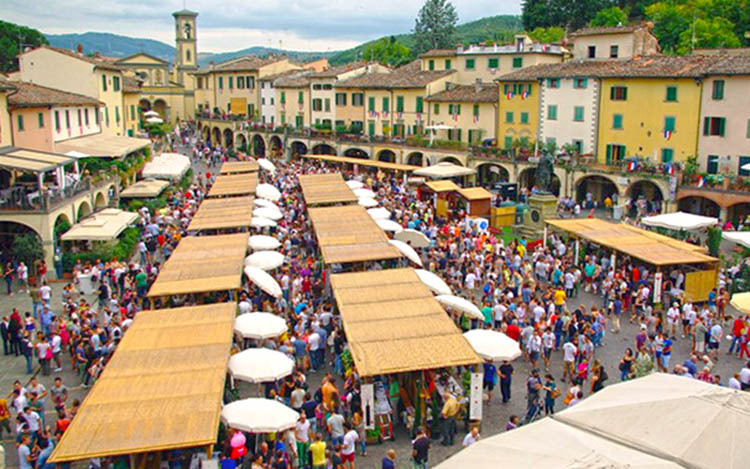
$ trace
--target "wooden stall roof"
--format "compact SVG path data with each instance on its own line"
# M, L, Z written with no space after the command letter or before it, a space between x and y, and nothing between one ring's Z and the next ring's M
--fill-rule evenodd
M119 193L121 198L155 198L169 186L169 182L164 180L150 179L145 179L140 181L139 181L123 190Z
M237 289L241 287L241 281L249 233L238 233L238 234L192 237L183 237L175 250L163 266L156 280L151 287L148 296L153 297Z
M228 197L219 199L207 199L202 202L190 223L187 230L192 231L249 227L252 216L253 206L253 197Z
M461 196L466 199L470 201L475 200L483 200L492 198L492 193L484 188L480 187L474 187L470 188L462 188L458 191Z
M207 195L208 198L217 197L253 195L255 192L258 183L258 177L257 173L244 173L242 174L218 175Z
M343 206L310 208L308 210L325 264L361 262L366 261L392 259L403 257L399 250L390 244L386 235L364 208L358 205L347 205Z
M305 202L308 206L313 206L340 203L355 203L359 200L355 193L348 187L340 173L328 173L324 174L318 174L300 175L298 179L304 196Z
M84 400L76 416L52 453L49 462L57 463L103 457L208 445L216 441L227 363L229 359L236 303L217 304L140 312L122 339L110 361Z
M409 172L422 168L419 166L393 163L361 158L345 157L329 155L320 155L309 154L305 155L300 155L304 158L314 159L340 163L355 164L387 170L402 171Z
M331 276L331 283L338 308L341 314L350 350L360 376L370 376L480 363L482 361L428 289L419 279L413 269L392 269L385 271L370 271L357 273L335 274Z
M599 219L552 219L546 220L547 224L565 231L575 236L640 260L649 264L656 266L705 263L715 262L719 260L706 254L705 250L684 242L662 235L626 224L618 224Z
M245 160L243 161L237 161L227 162L223 163L220 170L220 174L237 174L255 172L259 171L259 166L256 160Z
M428 181L423 184L434 192L438 193L447 192L458 192L462 189L451 180L438 180L436 181Z

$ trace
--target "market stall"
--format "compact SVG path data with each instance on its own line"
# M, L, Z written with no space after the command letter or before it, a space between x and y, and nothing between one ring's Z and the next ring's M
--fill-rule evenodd
M544 221L548 226L565 233L576 239L576 252L579 252L580 240L612 251L613 260L615 265L623 259L617 260L618 255L653 266L656 273L655 278L666 269L678 266L685 270L685 278L684 295L686 299L696 302L707 301L708 293L716 286L719 260L706 254L705 248L687 243L662 235L626 224L618 224L599 219L548 219ZM661 283L654 290L655 298L661 291Z
M481 187L474 187L470 188L462 188L458 190L458 195L464 201L467 215L471 217L485 217L489 218L491 209L492 193Z
M191 162L189 157L178 153L163 153L156 157L149 162L145 164L141 172L143 178L163 179L167 180L176 181L180 181L191 167Z
M340 173L326 173L320 174L301 175L297 177L307 206L310 207L340 204L352 204L358 202L358 197L346 183Z
M120 198L157 198L169 185L168 181L149 178L141 180L129 186L120 192Z
M404 164L393 163L376 160L328 155L320 155L308 154L306 155L301 155L302 158L312 159L342 164L347 167L354 167L355 173L359 166L370 168L375 168L387 172L402 172L405 174L412 172L421 168L420 166L416 166Z
M219 175L215 180L208 193L206 198L211 198L234 197L251 195L255 194L258 183L258 173L245 173L243 174Z
M425 201L433 200L436 216L444 217L455 210L456 194L462 189L452 181L448 180L441 180L439 181L428 181L422 184L419 188L419 194L420 200Z
M219 174L225 175L226 174L238 174L255 172L259 172L259 166L257 161L253 159L238 161L224 162L221 167Z
M213 234L230 232L235 231L244 231L248 229L253 215L253 197L230 197L218 199L207 199L202 202L192 219L187 229L188 232L209 232Z

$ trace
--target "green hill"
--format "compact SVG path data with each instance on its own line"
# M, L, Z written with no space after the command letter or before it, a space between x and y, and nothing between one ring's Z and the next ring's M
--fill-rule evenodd
M514 34L523 29L520 16L506 15L500 15L480 19L457 26L455 34L455 42L465 44L487 41L510 42ZM369 45L381 39L381 38L368 42L351 49L340 52L329 58L329 62L334 66L356 61ZM415 39L412 33L394 35L397 40L413 50L415 45Z

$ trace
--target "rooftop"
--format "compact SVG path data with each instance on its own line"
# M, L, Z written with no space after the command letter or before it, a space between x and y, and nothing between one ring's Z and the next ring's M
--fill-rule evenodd
M623 26L607 26L584 28L578 30L570 34L570 37L589 36L607 34L622 34L631 33L642 28L646 27L642 25L625 25Z
M123 92L132 92L130 93L140 92L142 84L142 81L136 78L127 76L123 76Z
M719 60L707 67L706 72L707 75L750 75L750 54L744 55L737 54L739 55L718 55Z
M309 70L303 71L295 71L298 73L289 74L281 77L273 81L275 88L290 88L305 87L310 84L310 80L311 74Z
M337 78L341 74L349 72L365 66L368 64L364 61L359 61L348 64L332 67L320 72L315 73L310 77L315 78Z
M92 64L99 68L116 71L122 71L121 67L117 66L111 62L95 57L91 57L84 54L80 54L74 51L47 45L42 45L35 49L43 48L67 55Z
M173 13L172 15L176 17L177 16L198 16L198 13L187 9L183 9Z
M278 79L299 73L303 71L299 69L294 69L278 73L264 76L259 78L259 81L268 81L273 82Z
M335 86L343 88L371 88L375 89L392 88L421 88L436 80L453 74L455 70L427 71L422 70L419 61L414 61L390 73L368 73L349 79L338 82Z
M433 49L426 52L419 57L436 57L453 56L457 55L457 51L454 47L454 49Z
M428 96L426 101L441 102L452 102L493 103L497 101L498 93L498 86L494 83L480 83L482 84L450 86L447 90Z
M202 73L206 73L220 71L254 71L265 66L285 59L281 57L272 57L262 58L255 56L248 55L239 58L235 58L215 65L211 68L204 70L206 71L201 70Z
M72 106L93 106L104 105L99 100L82 95L63 91L34 84L25 82L14 82L13 84L18 91L8 96L8 102L11 107L16 108L51 106L63 105Z

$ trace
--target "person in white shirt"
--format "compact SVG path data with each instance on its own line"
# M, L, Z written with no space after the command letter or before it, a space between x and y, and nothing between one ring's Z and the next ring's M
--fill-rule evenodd
M672 307L668 309L666 314L667 318L667 325L668 335L671 337L676 337L679 325L680 319L680 314L679 309L677 303L673 303Z
M475 425L471 430L464 438L462 444L463 448L466 448L477 442L480 438L479 429Z
M562 347L563 351L564 365L563 380L569 375L570 379L573 380L576 374L575 371L575 359L578 348L571 341L567 341Z
M549 362L551 355L553 349L555 344L555 336L553 332L548 328L542 335L543 352L543 356L545 364L545 370L549 370Z
M740 370L739 375L739 379L741 387L744 390L750 389L750 361L748 361L744 367Z
M348 462L349 469L354 469L355 465L354 461L355 459L355 452L356 444L359 440L359 436L356 430L352 429L348 424L344 424L345 433L343 439L341 454L342 463Z
M739 373L735 373L732 377L729 378L728 383L728 387L731 389L741 390L742 389L741 384L739 380L740 375Z

